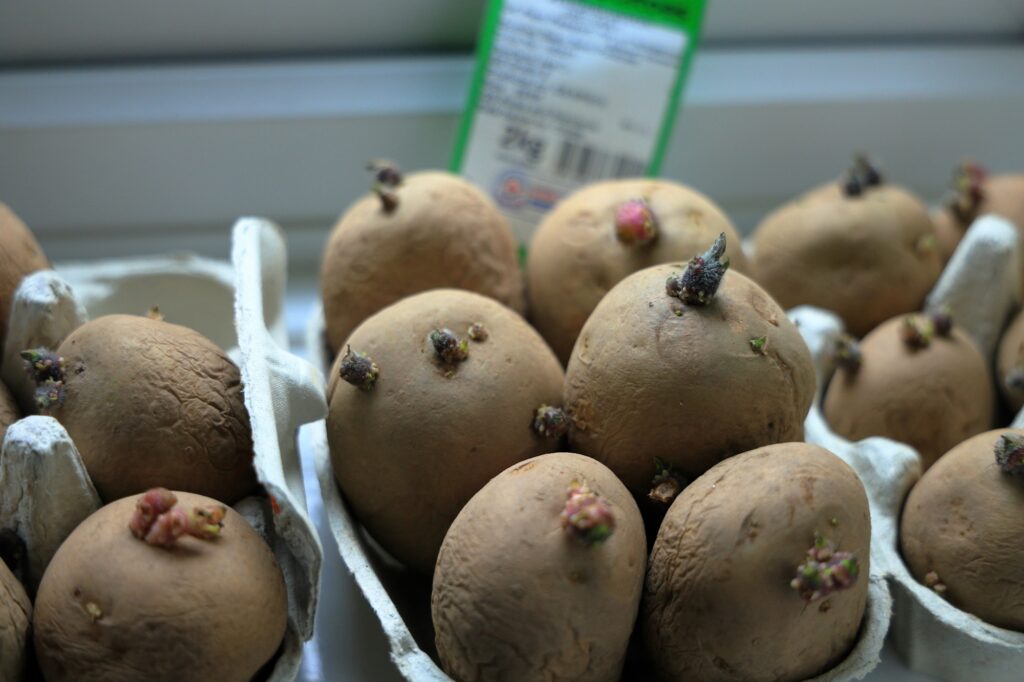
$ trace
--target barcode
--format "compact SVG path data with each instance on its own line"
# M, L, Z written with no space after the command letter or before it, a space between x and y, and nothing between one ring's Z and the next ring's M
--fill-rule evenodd
M579 180L588 180L606 177L619 178L643 175L646 165L642 160L626 155L614 155L605 150L591 146L570 141L563 141L559 150L555 170L558 175Z

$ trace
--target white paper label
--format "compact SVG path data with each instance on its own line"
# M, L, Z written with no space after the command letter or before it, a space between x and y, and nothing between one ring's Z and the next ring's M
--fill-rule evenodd
M687 34L673 28L637 20L597 8L559 0L505 0L461 167L462 174L489 192L508 217L518 238L525 243L541 216L563 196L579 186L601 178L644 176L653 157L687 42Z

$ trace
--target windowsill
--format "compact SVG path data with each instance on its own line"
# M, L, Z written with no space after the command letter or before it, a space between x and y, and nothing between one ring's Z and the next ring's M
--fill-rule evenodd
M266 215L286 227L293 262L310 266L317 263L327 230L344 206L367 189L364 161L384 155L411 169L446 165L469 77L470 57L428 57L414 59L334 60L47 71L0 71L0 187L0 200L10 203L32 227L53 259L63 260L180 250L182 244L207 255L226 255L228 226L241 214ZM704 50L696 61L663 174L696 186L722 204L742 230L749 230L764 213L799 192L839 173L853 150L874 151L892 179L934 200L943 192L952 164L970 154L995 169L1020 167L1024 152L1019 120L1024 107L1024 46L894 47L885 48Z

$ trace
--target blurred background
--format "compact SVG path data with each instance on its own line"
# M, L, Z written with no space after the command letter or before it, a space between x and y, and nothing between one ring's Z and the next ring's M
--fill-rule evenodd
M169 3L152 0L0 0L0 196L24 218L55 261L187 249L209 255L226 256L228 227L238 215L264 215L287 229L294 278L314 279L326 232L347 203L369 188L363 162L374 157L391 157L408 169L447 165L468 82L483 0L378 0L362 3L328 0L178 0ZM809 0L710 0L705 28L663 174L693 185L723 205L740 228L748 232L764 213L796 193L839 174L854 149L874 153L893 181L908 186L933 202L940 197L955 162L969 154L996 170L1024 169L1024 3L1019 0L864 0L850 4Z

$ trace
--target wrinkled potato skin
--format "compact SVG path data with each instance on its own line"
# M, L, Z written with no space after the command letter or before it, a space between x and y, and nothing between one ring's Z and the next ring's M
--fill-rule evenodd
M565 198L544 219L532 239L527 266L527 288L531 320L563 362L567 363L580 330L600 300L613 286L633 272L661 263L687 260L707 249L723 231L726 235L731 268L746 273L748 268L738 233L721 209L701 193L677 183L654 179L628 179L591 184ZM615 231L615 214L620 203L637 198L646 199L658 221L658 237L649 245L629 246L619 243Z
M32 605L22 585L1 560L0 563L0 682L18 682L22 677L26 665L28 652L29 627L32 619Z
M36 239L24 223L7 205L0 202L0 347L6 338L11 308L15 293L22 279L29 274L49 267L49 263Z
M17 402L5 384L0 380L0 445L2 445L6 432L7 428L22 416Z
M283 638L287 619L287 594L283 576L268 545L237 512L228 508L221 537L208 542L185 536L171 549L151 546L133 536L128 526L138 495L108 504L84 521L59 548L42 579L35 604L34 639L40 666L47 682L70 680L114 682L144 679L151 680L200 680L218 682L248 681L276 653ZM187 507L217 504L214 499L176 491L179 503ZM103 615L94 621L85 608L90 601L98 606Z
M514 463L559 448L558 441L538 437L531 428L534 412L541 404L560 405L563 385L562 367L541 337L517 314L493 300L471 292L448 289L422 293L399 302L364 321L347 342L355 351L367 353L381 370L374 388L367 392L338 379L341 355L332 367L327 431L335 477L357 516L373 537L403 564L428 575L432 571L445 533L464 504L491 478ZM448 327L462 339L473 322L482 322L490 335L486 342L469 342L469 357L446 379L427 338L433 328Z
M498 681L520 682L564 680L618 681L638 608L645 567L646 543L640 512L625 486L602 464L577 454L558 453L537 457L504 470L471 499L452 525L439 555L433 583L432 612L438 652L443 668L459 682ZM589 547L562 529L560 515L566 504L568 488L575 482L583 482L610 505L617 527L604 543Z
M1015 413L1024 406L1024 391L1010 386L1006 380L1011 370L1019 367L1024 369L1024 312L1020 312L1014 319L1005 332L1000 342L997 358L998 385L1007 403Z
M1006 433L1024 434L1022 430L998 429L975 436L956 446L929 469L911 491L904 508L901 524L901 548L909 570L922 583L927 573L934 571L947 588L945 596L954 605L995 626L1024 632L1024 582L1020 579L1024 568L1024 479L1002 473L995 461L994 447L1000 436Z
M243 402L240 372L223 351L199 333L181 326L137 316L109 315L84 324L67 337L57 352L64 358L66 385L64 402L49 411L67 429L102 500L109 501L159 486L187 490L233 503L256 488L250 422Z
M960 329L955 327L950 338L934 337L927 348L916 350L907 346L899 337L904 315L888 321L869 334L861 343L862 364L855 374L839 369L829 383L823 405L825 418L835 432L851 440L858 440L872 436L884 436L913 446L920 453L925 470L956 444L991 427L994 419L994 389L987 364L974 342Z
M321 285L328 344L337 353L344 341L360 323L374 313L411 294L442 287L462 288L489 296L521 313L525 308L522 277L518 264L517 243L506 221L488 197L470 183L454 175L441 172L425 172L409 175L395 191L400 202L394 212L383 211L379 197L371 193L356 201L340 219L328 240L321 269Z
M1008 220L1015 225L1022 238L1024 238L1024 175L1000 175L988 177L984 182L983 187L984 197L976 215L996 214ZM970 226L962 222L947 209L942 207L933 217L941 250L946 262Z
M813 305L833 311L841 317L850 333L861 337L882 322L896 315L918 310L940 274L942 264L937 243L927 245L927 237L935 238L935 231L927 210L919 200L901 188L889 185L868 189L859 197L844 197L838 183L831 183L815 190L773 212L763 220L753 235L754 256L751 265L753 277L786 309L801 305Z
M609 466L638 497L648 494L655 471L654 458L659 458L693 479L726 457L771 443L802 440L804 420L813 398L815 379L809 350L783 310L756 284L739 273L728 271L709 306L688 306L665 294L665 279L683 269L681 263L651 267L625 279L603 299L581 332L566 373L566 404L572 417L571 449L593 457ZM754 353L749 340L766 335L765 355Z
M683 491L670 508L662 524L650 558L641 617L645 647L662 680L751 681L805 680L833 667L845 657L854 644L865 609L870 569L870 518L866 493L857 475L837 457L817 446L801 443L783 443L740 454L715 466ZM860 575L850 588L808 603L789 585L817 533L835 543L838 550L852 552L859 560Z

